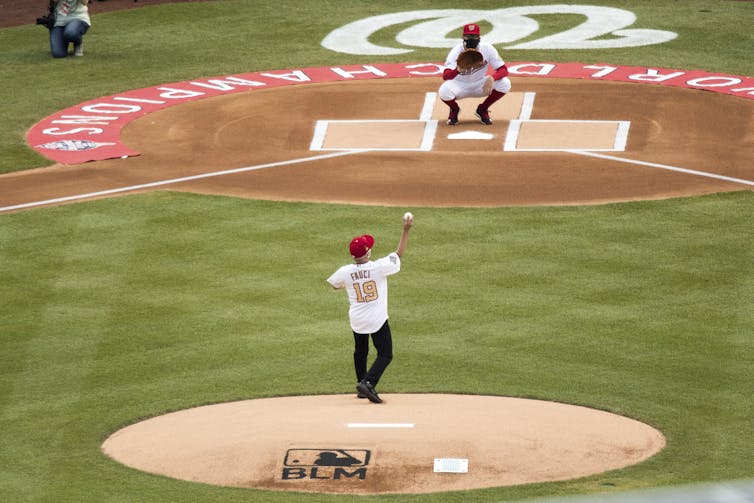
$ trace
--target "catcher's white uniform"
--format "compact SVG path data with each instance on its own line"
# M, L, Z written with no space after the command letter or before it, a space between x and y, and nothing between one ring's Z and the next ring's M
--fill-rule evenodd
M505 64L499 55L495 47L488 43L480 42L476 48L482 55L484 59L484 65L477 70L466 73L460 73L453 79L444 81L440 87L438 93L439 98L444 101L448 101L470 97L484 97L483 85L490 65L493 71ZM464 49L463 43L459 43L449 52L444 65L446 69L457 70L457 58ZM508 76L493 82L493 89L503 93L508 93L511 88L511 82Z

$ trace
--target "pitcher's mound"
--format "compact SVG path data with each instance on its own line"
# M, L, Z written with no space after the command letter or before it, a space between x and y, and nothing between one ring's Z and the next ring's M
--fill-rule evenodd
M666 444L662 433L643 423L600 410L545 401L493 396L426 394L384 394L384 404L373 404L354 395L301 396L250 400L192 408L143 421L114 432L102 445L105 454L133 468L180 479L218 485L332 493L424 493L501 486L575 478L635 464L657 453Z

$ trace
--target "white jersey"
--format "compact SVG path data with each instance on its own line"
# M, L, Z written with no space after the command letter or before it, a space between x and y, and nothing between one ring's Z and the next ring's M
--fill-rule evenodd
M476 49L482 54L484 65L475 71L468 73L460 73L453 80L463 83L476 84L484 80L489 67L491 66L494 71L504 65L505 63L500 57L495 47L488 43L480 42ZM462 42L451 49L444 64L445 68L452 69L457 69L457 58L464 49Z
M394 252L389 255L380 259L362 264L351 264L341 267L326 280L335 288L346 288L350 305L349 314L350 324L353 331L362 334L371 334L377 332L388 318L388 292L387 277L400 271L401 262L399 255Z

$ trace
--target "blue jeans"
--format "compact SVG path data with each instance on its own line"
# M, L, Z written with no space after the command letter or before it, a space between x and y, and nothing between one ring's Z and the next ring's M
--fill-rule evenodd
M88 31L89 25L83 21L79 20L74 20L64 26L59 26L53 27L50 31L50 44L52 56L56 58L62 58L67 56L69 43L73 43L74 47L80 45L83 39L83 35Z

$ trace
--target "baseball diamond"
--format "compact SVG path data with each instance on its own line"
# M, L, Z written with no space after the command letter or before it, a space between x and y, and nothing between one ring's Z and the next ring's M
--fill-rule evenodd
M155 112L131 123L123 132L124 141L142 155L71 166L57 166L0 178L18 203L66 197L73 176L78 193L108 191L114 177L138 190L159 189L167 179L171 189L266 199L416 206L479 206L600 203L745 189L747 162L747 153L726 146L725 139L744 126L754 102L694 91L617 83L571 81L563 79L516 78L515 87L484 139L450 139L460 131L475 132L479 126L464 114L456 126L436 125L444 112L432 94L433 79L399 79L299 86L214 97ZM261 403L280 405L261 426L231 424L220 430L246 440L224 444L202 426L222 422L224 407L212 406L147 421L148 434L137 424L116 433L103 444L104 452L129 466L187 480L223 485L323 492L379 493L444 491L564 479L600 472L644 460L665 446L662 434L648 426L632 434L611 415L551 403L545 412L527 411L528 402L489 397L471 407L467 397L387 395L386 423L419 422L411 432L382 429L364 436L342 432L333 437L331 419L373 420L352 397L304 397L231 405L238 414L255 416ZM338 446L365 449L375 454L373 465L356 470L277 466L288 448ZM469 476L436 478L429 470L431 458L444 455L469 459ZM306 112L294 121L275 119L274 108L281 99ZM243 133L258 116L268 117L265 141ZM710 131L703 122L690 118L724 113L726 127ZM513 423L502 430L498 444L491 442L497 427L514 420L535 428L517 433ZM491 432L479 435L481 417L462 414L484 407ZM379 176L355 175L353 166L366 163L378 167ZM632 159L653 160L659 166L684 166L682 172L633 163ZM438 423L444 409L460 411L452 425ZM563 433L565 424L589 424L589 432ZM193 443L205 435L207 444L188 455L186 438ZM714 157L725 170L712 176L704 171ZM583 157L588 150L615 152L616 158ZM434 438L426 452L405 439L409 434L419 446ZM311 155L329 150L345 154L333 157ZM682 142L690 147L681 151L668 146ZM411 412L419 403L423 421ZM250 161L266 168L245 170ZM171 441L155 449L156 438ZM574 411L588 415L567 420ZM343 100L350 104L346 109L334 106ZM285 418L291 423L281 430L277 429ZM637 100L653 106L636 108ZM305 421L295 411L307 410ZM273 431L286 433L276 440ZM594 440L599 430L606 438Z

